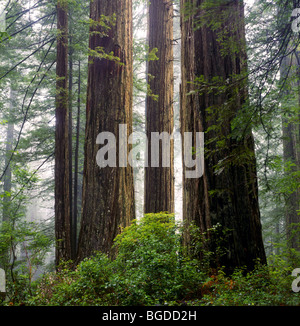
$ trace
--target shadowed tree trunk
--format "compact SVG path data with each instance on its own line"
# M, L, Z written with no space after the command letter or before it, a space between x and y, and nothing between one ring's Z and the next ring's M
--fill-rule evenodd
M76 129L75 151L74 156L74 184L73 217L73 243L77 251L77 234L78 214L78 184L79 184L78 180L79 172L78 174L79 164L79 148L80 126L80 122L81 100L81 63L79 59L78 66L78 83L77 106Z
M296 116L289 110L293 110L291 107L285 108L285 103L281 104L287 111L284 115L282 120L283 142L283 155L285 164L290 167L285 172L286 176L290 176L298 172L300 167L300 129L299 125L300 115ZM283 58L280 69L282 83L285 83L288 87L285 95L288 96L288 105L296 107L300 105L300 56L298 51L290 55ZM296 181L293 190L290 190L286 197L285 210L285 217L287 233L288 246L293 249L300 250L300 237L299 233L300 221L299 211L300 199L300 190L298 186L299 180L295 179Z
M56 109L55 162L55 224L56 246L56 265L62 260L66 261L71 259L71 232L70 225L71 221L70 206L70 187L69 180L70 176L69 155L69 116L68 93L68 25L67 6L65 1L59 0L57 6L57 28L58 32L57 39L57 56L56 73L57 77L56 88Z
M145 213L154 213L163 211L174 212L174 142L171 138L169 143L165 144L160 143L159 152L159 159L157 168L152 166L151 146L154 142L151 136L152 131L160 134L164 132L171 136L173 132L174 125L173 110L173 90L174 86L173 67L173 6L171 1L153 0L149 6L149 52L156 48L158 60L152 60L148 62L148 80L151 94L148 93L146 107L146 132L149 143L148 146L148 167L145 168L145 200L144 209ZM164 154L169 152L168 167L163 166L162 158Z
M215 3L210 3L209 8L204 9L203 5L209 1L181 0L182 56L181 115L181 132L193 132L195 141L196 132L205 132L205 148L204 173L202 177L193 179L186 179L186 173L188 169L184 168L183 181L183 217L187 226L192 223L197 225L208 241L207 249L215 254L211 267L226 266L228 273L236 267L245 266L250 270L254 267L256 259L260 259L262 263L267 263L263 244L260 217L254 148L254 143L251 130L243 130L242 125L240 133L236 130L233 124L234 119L247 99L247 88L245 74L247 70L245 49L244 10L242 1L235 1L222 0ZM185 243L191 246L191 235L188 231L185 236ZM218 252L222 247L222 253Z
M89 60L88 81L86 133L85 142L85 163L84 167L81 229L79 237L78 260L88 257L96 250L110 254L114 239L123 227L127 227L135 216L133 174L132 168L123 160L119 166L120 152L128 156L131 146L126 147L123 143L132 132L132 101L133 79L132 28L132 0L93 0L91 4L91 12L90 17L92 21L90 32L90 42L89 46L91 53ZM116 142L112 149L113 153L116 149L116 167L107 166L100 168L96 159L99 149L104 147L96 144L98 133L108 132L115 136ZM127 134L119 133L119 124L127 124Z

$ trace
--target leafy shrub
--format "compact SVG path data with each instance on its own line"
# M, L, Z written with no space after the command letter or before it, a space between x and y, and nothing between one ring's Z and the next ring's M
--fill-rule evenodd
M292 292L291 287L293 279L291 273L287 274L284 273L278 278L278 272L271 266L257 264L256 268L252 271L247 273L241 268L236 270L230 277L225 275L220 269L217 275L211 275L202 286L202 295L201 299L195 301L191 304L218 306L273 306L300 305L300 298L298 294Z
M181 237L180 227L175 222L173 215L161 213L159 214L148 214L140 221L133 221L132 225L124 230L116 239L115 244L116 256L114 260L109 259L106 255L98 253L93 257L86 259L77 266L76 270L72 271L67 265L60 268L59 272L45 275L38 285L35 295L27 302L32 305L151 305L161 303L174 303L189 297L200 286L203 275L199 270L197 261L190 259L182 254Z
M242 268L237 269L229 276L225 274L224 268L210 269L201 261L191 258L182 244L182 229L174 220L174 216L164 213L146 215L139 221L135 221L116 238L114 248L115 258L111 259L101 253L96 253L93 257L83 260L74 271L67 265L61 266L58 272L45 275L39 282L34 295L27 300L27 304L34 305L79 305L117 305L128 306L165 304L163 305L176 305L184 303L190 305L212 306L223 305L229 306L300 305L300 298L298 293L293 293L291 289L292 280L291 273L294 268L299 266L300 261L292 261L288 259L288 254L282 250L282 256L276 255L269 257L269 266L261 265L258 260L255 270L248 272ZM204 259L213 257L218 258L218 252L212 253L207 252L203 255Z
M49 252L52 244L52 241L50 237L45 235L42 229L42 225L32 222L26 222L21 218L17 217L7 222L3 222L0 226L0 267L3 268L6 274L6 299L10 302L21 302L26 300L27 295L31 294L33 280L40 267L45 265L46 254Z
M117 288L118 297L118 301L125 305L148 305L160 303L173 300L178 300L182 299L195 289L201 281L203 275L197 267L199 263L183 255L181 242L182 238L180 227L175 221L174 216L164 213L157 214L146 214L141 221L134 221L132 225L124 230L124 232L117 237L115 245L117 249L118 254L114 264L116 272L114 275L114 284Z
M103 305L109 303L106 297L108 290L109 278L111 274L111 262L105 254L97 253L92 258L86 259L79 264L76 270L72 270L67 264L60 266L58 273L50 273L44 276L37 288L35 296L32 296L28 302L31 305L49 305L70 306Z

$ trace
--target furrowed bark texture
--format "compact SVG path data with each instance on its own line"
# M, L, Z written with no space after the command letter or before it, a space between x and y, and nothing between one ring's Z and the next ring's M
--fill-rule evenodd
M74 156L74 189L73 212L73 243L75 247L76 251L76 255L77 253L77 233L78 213L78 202L79 196L78 192L79 184L79 177L78 173L79 167L79 148L80 126L80 122L81 100L81 64L79 59L78 64L78 79L77 102L77 106L76 129L75 151Z
M69 122L68 93L68 28L67 5L62 1L58 1L57 10L57 27L58 31L57 42L57 56L56 73L57 77L56 88L56 109L55 162L55 224L56 246L56 264L58 265L61 260L67 260L71 259L71 235L70 224L71 220L70 211L70 190L69 179L70 175L69 158L69 138L68 134Z
M82 215L78 252L78 260L88 257L96 250L110 254L114 239L123 227L127 227L135 216L134 197L133 171L129 164L125 167L109 167L101 168L97 165L96 156L100 146L96 144L97 135L102 132L111 132L117 139L117 165L119 161L119 124L127 124L127 136L132 133L132 91L133 87L132 52L132 0L97 0L91 2L91 13L90 17L94 23L90 30L90 49L100 52L104 50L107 55L111 53L120 59L120 62L107 58L94 56L89 58L87 109L86 135L85 142L85 160L83 182ZM111 18L115 15L115 23L108 22L109 28L101 27L96 22L105 22L103 15ZM127 157L132 147L128 145L126 153Z
M171 138L168 147L170 151L169 160L169 167L164 167L162 163L163 148L161 141L159 152L159 166L154 168L151 164L151 145L153 145L151 138L151 132L157 132L160 134L164 132L171 136L173 132L174 125L173 110L173 90L174 86L173 67L173 6L170 1L152 0L149 6L149 51L157 47L157 54L158 60L148 61L148 82L151 92L154 96L148 95L146 106L146 133L148 141L148 167L145 168L145 204L144 209L145 213L153 213L165 211L172 213L174 212L174 142ZM158 98L154 98L157 94Z
M188 0L181 0L182 56L181 115L181 133L193 131L195 137L195 132L205 132L205 158L204 175L197 179L186 179L184 168L183 179L183 217L186 224L195 223L209 240L208 249L215 253L220 247L214 237L211 228L219 223L222 230L226 230L227 238L222 245L225 254L218 258L217 264L225 265L230 273L233 268L246 265L250 270L254 267L256 259L260 259L262 263L266 263L266 259L263 245L258 198L254 144L251 130L237 140L231 136L233 120L247 98L247 93L245 80L239 81L238 77L244 76L246 69L245 39L243 6L242 1L220 1L211 11L200 8L204 1ZM213 91L203 88L198 92L199 85L194 81L201 76L206 83L212 83L216 80L221 80L232 86L227 89ZM235 162L235 155L241 151L247 152L247 160L240 162ZM220 27L214 27L205 20L210 13L210 22L222 19ZM191 234L187 232L185 238L186 244L191 245ZM221 162L225 163L216 171L215 166ZM218 146L218 141L222 141L222 146Z
M299 125L300 115L294 117L291 112L284 115L282 120L283 124L282 126L283 135L283 156L286 164L292 164L290 170L285 172L286 176L288 176L292 173L298 173L300 166L300 127ZM287 83L291 88L285 92L289 99L289 106L292 102L295 107L300 104L300 66L298 61L299 59L300 53L297 52L283 58L280 69L281 71L281 78L283 83ZM285 213L285 218L288 244L289 248L300 250L300 238L299 229L300 217L298 213L300 202L300 190L299 187L286 196Z

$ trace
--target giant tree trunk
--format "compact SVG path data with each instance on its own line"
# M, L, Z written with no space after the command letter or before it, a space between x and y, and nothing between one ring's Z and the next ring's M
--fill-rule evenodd
M57 27L58 31L57 42L57 56L56 73L57 77L56 92L56 108L55 163L55 224L56 246L56 265L62 260L66 261L71 259L71 234L70 225L71 221L70 208L70 188L69 180L70 176L69 155L69 137L68 132L69 128L68 85L68 23L66 1L59 0L57 7Z
M256 164L254 150L254 141L250 130L243 130L233 138L233 130L232 122L247 99L245 76L246 70L245 38L243 5L242 1L233 1L223 0L209 9L199 8L205 1L187 0L181 0L182 54L181 117L181 132L194 132L205 132L205 147L204 172L202 178L186 179L187 168L184 168L183 181L183 218L187 225L195 223L206 236L209 244L206 249L210 250L215 253L214 262L210 265L225 265L229 273L233 268L246 265L249 270L254 267L256 259L260 259L262 263L267 263L263 244L258 199L258 190L256 176ZM191 245L191 236L188 231L184 239L187 245ZM219 225L213 232L210 228ZM222 248L223 254L216 254Z
M119 147L120 143L119 136L126 141L128 136L132 133L132 95L133 83L132 30L132 0L93 0L91 4L91 13L90 17L93 22L105 22L110 25L108 29L96 23L91 24L90 37L90 49L93 55L89 59L86 132L85 143L85 162L84 167L81 230L79 237L78 260L88 257L96 250L110 254L114 239L123 227L127 227L135 216L133 174L132 168L124 162L118 166L120 154ZM116 137L116 158L117 167L108 167L101 168L97 165L96 156L100 146L96 144L97 134L108 131ZM119 135L119 128L119 124L127 124L127 135ZM128 157L131 146L121 148ZM115 23L110 22L115 14ZM103 15L110 19L103 19ZM105 54L110 54L107 58Z
M148 146L148 167L145 168L145 202L144 209L145 213L154 213L163 211L174 212L174 142L171 138L167 148L160 145L158 167L151 166L152 157L151 154L151 145L153 145L153 139L151 139L151 132L157 132L160 134L164 132L171 136L173 132L174 125L173 112L173 89L174 85L173 70L173 6L170 1L152 0L149 6L149 50L158 49L157 54L158 60L148 61L148 78L151 94L147 96L146 111L146 132L149 143ZM163 166L162 155L169 152L169 166Z

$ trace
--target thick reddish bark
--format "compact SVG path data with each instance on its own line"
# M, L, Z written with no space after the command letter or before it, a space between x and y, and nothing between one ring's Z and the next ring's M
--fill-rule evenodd
M55 157L55 224L56 246L56 265L62 260L66 261L71 259L71 235L70 224L71 220L70 211L70 193L69 176L70 172L69 161L69 138L68 134L69 122L68 93L68 24L67 7L65 1L58 1L57 10L57 28L58 32L57 39L57 56L56 73L57 77L56 88L56 114Z
M225 265L229 271L236 267L245 266L250 270L254 267L256 259L260 259L262 263L266 263L266 259L262 237L258 196L254 143L251 130L247 130L244 135L233 136L232 122L247 99L247 88L245 74L247 69L245 49L244 10L242 1L221 1L214 8L205 10L200 7L204 1L188 0L181 0L182 16L181 20L182 34L182 74L181 97L181 129L182 133L190 131L197 132L205 132L205 158L204 175L197 179L188 179L183 176L183 217L187 225L194 222L207 237L210 243L207 249L216 253L219 248L225 253L220 257L214 257L219 261L214 261L212 265ZM221 231L227 230L227 240L221 242L222 249L209 230L218 223ZM225 88L212 91L207 88L199 92L200 86L211 85L217 81L218 85ZM192 239L187 232L185 240L188 245ZM197 83L196 77L202 77L201 82Z
M92 51L97 51L103 55L101 51L119 58L120 62L112 58L91 56L88 71L87 119L86 124L85 151L85 159L83 181L82 216L80 233L79 238L78 261L90 256L95 250L110 254L114 239L121 229L129 225L131 221L135 217L133 171L129 164L125 167L109 167L101 168L97 165L96 158L100 146L96 144L97 135L102 132L109 132L116 136L117 164L119 160L119 124L127 124L127 138L132 132L132 91L133 87L132 26L132 0L93 0L91 4L91 13L90 17L93 22L105 22L109 25L108 29L96 23L91 25L89 46ZM127 157L132 147L128 146L126 151ZM110 17L109 21L103 20L103 16ZM115 14L115 22L111 21Z
M151 132L157 132L160 134L165 131L170 137L173 133L174 124L173 111L173 90L174 86L173 67L173 6L170 1L154 0L149 4L149 50L151 51L156 47L158 60L148 61L148 81L151 91L154 96L148 95L146 106L146 132L148 140L148 167L145 168L145 202L144 209L145 213L153 213L165 211L172 213L174 212L174 142L171 138L168 148L163 148L161 141L159 152L159 159L157 168L152 166L151 146L153 142L151 138ZM164 167L162 163L162 155L170 149L169 162L169 166Z

